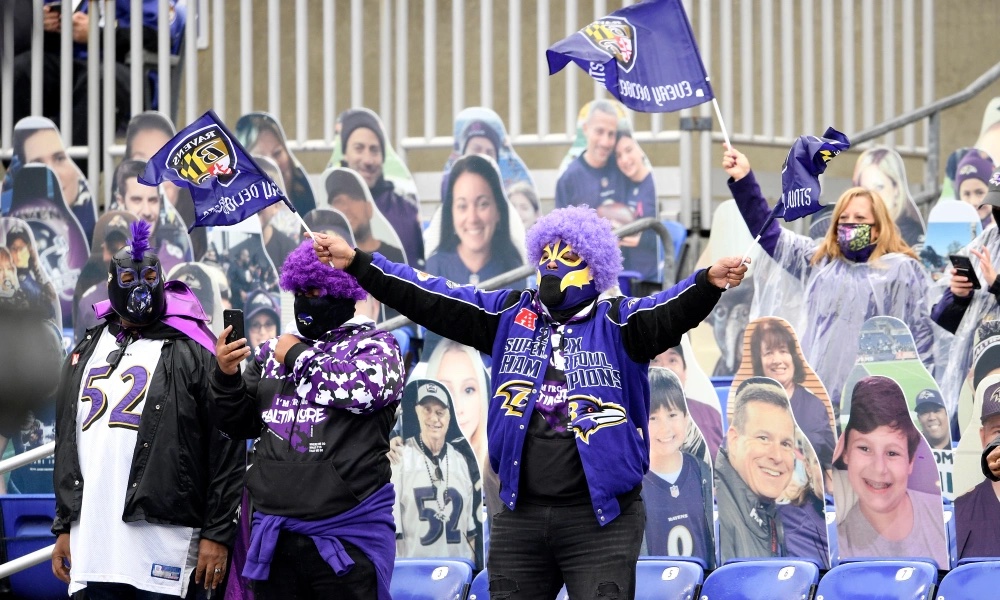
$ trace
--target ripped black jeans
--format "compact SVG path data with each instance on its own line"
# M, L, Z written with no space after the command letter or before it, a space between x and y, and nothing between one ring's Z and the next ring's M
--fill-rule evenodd
M505 508L493 516L487 565L489 576L490 596L491 600L554 600L564 583L572 600L632 600L635 595L636 563L638 559L646 518L645 506L641 498L636 498L614 521L602 527L598 524L591 506L550 507L519 503L514 511Z

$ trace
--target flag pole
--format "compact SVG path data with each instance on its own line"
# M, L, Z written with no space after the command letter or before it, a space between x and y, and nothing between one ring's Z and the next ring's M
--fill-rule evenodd
M751 245L746 251L741 259L740 265L747 264L751 253L758 244L763 234L767 229L771 223L776 217L777 208L783 204L779 201L771 212L757 235ZM728 290L731 287L728 281L724 290Z
M713 93L712 103L716 116L719 122L724 141L727 146L731 148L731 144L727 129L725 124L717 101Z

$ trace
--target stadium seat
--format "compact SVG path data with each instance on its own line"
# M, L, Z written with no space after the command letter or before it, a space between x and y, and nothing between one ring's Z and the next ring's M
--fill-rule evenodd
M443 559L408 559L400 558L395 561L390 591L394 600L464 600L472 581L472 567L470 563L461 560Z
M826 505L826 513L828 540L830 550L831 564L833 566L839 565L839 546L838 537L836 529L836 510L831 498L828 497Z
M618 276L618 284L622 294L626 296L631 296L632 294L633 284L642 280L642 274L636 271L622 271Z
M489 583L487 570L484 569L476 575L471 584L468 595L468 600L489 600Z
M808 600L819 578L819 569L814 563L791 559L776 559L774 560L756 560L729 563L713 571L705 581L699 596L700 600L771 600L778 598L789 600Z
M683 224L679 222L670 220L663 220L662 223L670 234L673 245L674 255L676 264L680 265L682 258L682 252L688 235L687 230Z
M994 597L1000 577L1000 559L994 558L987 562L972 562L959 566L951 571L942 579L941 584L935 596L937 600L981 600L987 598Z
M3 536L6 562L54 544L55 538L50 531L54 515L55 503L53 494L24 494L0 496L0 510L2 514ZM66 598L68 586L57 579L52 573L50 562L46 561L40 564L12 575L10 579L11 593L13 597L31 600Z
M928 600L937 580L937 568L931 563L917 559L911 560L902 560L852 559L859 562L843 562L829 571L820 582L816 594L816 600L834 600L844 598L863 600Z
M681 600L690 600L695 598L704 579L703 567L696 562L678 559L647 559L643 558L637 563L635 600L657 600L663 598L671 598Z
M945 498L943 501L943 505L945 524L945 531L948 542L948 552L950 563L945 569L950 569L957 566L958 560L957 540L954 505L952 502Z
M720 405L720 409L722 420L723 433L728 430L728 417L727 412L728 398L730 390L730 386L720 386L716 384L715 389Z

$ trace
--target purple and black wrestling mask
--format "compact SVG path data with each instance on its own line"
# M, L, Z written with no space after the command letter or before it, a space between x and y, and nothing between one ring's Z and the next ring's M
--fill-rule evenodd
M131 224L132 241L114 255L109 264L108 293L111 306L122 319L139 326L149 325L161 317L165 309L164 277L159 259L149 246L150 226L145 221L139 220Z
M538 281L539 299L549 310L565 310L596 299L599 294L588 263L576 253L570 244L558 240L543 247L537 273Z

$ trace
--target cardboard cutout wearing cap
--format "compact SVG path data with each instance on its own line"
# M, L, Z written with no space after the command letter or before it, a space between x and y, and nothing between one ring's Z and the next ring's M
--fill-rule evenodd
M110 259L115 253L127 244L130 237L130 226L138 218L125 211L111 210L102 215L96 224L89 258L81 272L74 291L73 313L74 339L79 341L84 332L100 323L93 309L95 303L108 299L107 284L107 266Z
M334 167L326 170L321 176L324 192L320 197L318 205L337 209L345 215L351 225L353 234L358 247L367 251L377 251L393 262L406 263L407 258L398 235L389 222L376 206L369 189L359 174L345 167Z
M31 228L39 261L56 291L61 307L61 325L65 328L72 328L73 297L78 277L89 256L89 244L79 222L63 201L61 188L54 172L48 166L31 164L21 168L14 177L13 198L10 211L8 216L24 220Z
M975 406L977 418L967 430L956 453L956 477L962 473L961 485L965 486L977 479L970 489L957 497L955 503L956 551L959 559L971 557L1000 556L1000 504L997 500L1000 483L989 481L982 476L981 459L984 447L1000 434L1000 375L991 375L982 380L976 390Z
M404 558L463 558L474 562L479 569L483 567L482 525L473 512L480 492L480 475L476 459L467 441L462 436L447 389L439 382L427 379L413 379L405 385L399 421L402 443L392 442L399 458L393 458L391 480L397 492L393 512L397 536L397 556Z

